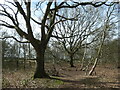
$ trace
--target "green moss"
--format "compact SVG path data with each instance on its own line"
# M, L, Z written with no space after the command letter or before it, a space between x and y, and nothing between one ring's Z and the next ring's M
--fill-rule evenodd
M64 84L64 82L59 80L52 80L48 81L46 84L45 83L46 87L51 88L56 88L63 84Z
M64 84L64 82L59 80L55 80L54 84L59 85Z

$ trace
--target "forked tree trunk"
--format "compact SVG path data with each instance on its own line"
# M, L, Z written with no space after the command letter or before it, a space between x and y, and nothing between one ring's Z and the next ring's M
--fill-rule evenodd
M42 21L41 30L42 30L41 33L41 40L40 41L38 40L31 40L32 43L30 44L33 44L34 49L35 48L37 56L37 60L35 61L37 61L37 65L36 70L34 76L34 78L50 78L48 74L45 72L44 63L44 58L45 60L44 56L46 48L51 36L54 29L54 25L56 13L58 9L55 9L55 10L52 17L50 21L49 31L48 34L45 34L45 27L46 19L50 9L51 4L52 5L51 1L50 4L49 2L46 10L45 15Z
M36 66L36 70L34 76L34 78L49 78L49 75L45 72L44 63L44 54L45 52L41 50L40 51L39 53L37 50L37 57L36 61L37 65Z

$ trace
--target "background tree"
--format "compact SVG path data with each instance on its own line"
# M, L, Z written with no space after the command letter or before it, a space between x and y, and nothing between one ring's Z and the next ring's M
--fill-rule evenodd
M118 54L119 56L118 51L118 39L114 39L114 40L108 42L104 44L102 49L101 52L101 63L107 63L105 62L113 63L117 63L118 59Z
M94 64L89 72L89 75L93 75L92 74L96 67L98 63L98 59L99 60L101 55L101 51L107 36L108 36L112 28L113 29L115 26L116 28L116 19L114 16L115 11L114 13L116 5L114 5L109 7L108 8L106 14L105 21L104 19L103 27L101 27L102 31L101 35L100 42L96 57L95 58ZM118 21L118 20L117 19L117 21Z
M71 9L67 9L62 12L63 14L63 16L69 17L69 15L73 17L77 16L76 18L79 20L75 21L71 21L59 22L61 23L57 24L56 31L54 33L57 37L55 38L57 38L59 42L61 42L65 50L68 54L70 58L70 66L73 67L74 67L73 60L74 62L74 56L79 50L83 48L87 48L89 44L90 44L97 40L98 37L94 34L97 34L99 32L99 28L102 27L99 19L100 17L100 12L97 11L99 10L91 6L87 7L88 8L81 7L70 10ZM99 22L99 26L97 26L98 24ZM60 17L59 19L61 19Z

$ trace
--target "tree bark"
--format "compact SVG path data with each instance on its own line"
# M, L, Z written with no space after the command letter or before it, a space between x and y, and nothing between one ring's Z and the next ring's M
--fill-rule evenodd
M17 58L16 63L16 67L18 71L19 68L19 60Z
M75 67L73 63L73 54L71 54L70 57L70 65L71 67Z
M4 59L5 49L5 42L7 41L3 40L2 41L2 65L4 68L4 60L5 58Z
M30 43L28 43L28 46L29 50L28 48L29 52L29 58L28 56L29 60L29 67L32 67L31 60L30 62L31 56L31 52Z
M36 51L37 55L36 63L37 63L36 68L35 75L34 73L34 78L50 78L48 74L45 72L44 63L44 58L45 50L46 49L42 48ZM44 50L43 51L43 49L44 49Z

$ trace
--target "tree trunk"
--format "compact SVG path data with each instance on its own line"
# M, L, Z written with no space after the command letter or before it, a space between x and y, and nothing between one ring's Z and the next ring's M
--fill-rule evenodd
M71 54L70 57L70 66L73 67L74 67L73 60L73 54Z
M3 40L2 41L2 65L4 68L4 60L5 48L5 42L7 41Z
M36 59L37 64L36 69L34 76L34 78L50 78L48 74L45 72L44 65L44 54L45 52L41 50L38 52L37 50L37 61Z
M24 54L24 62L23 60L24 64L23 63L24 67L23 65L25 71L26 66L26 49L25 44L23 44Z
M16 67L18 71L19 65L19 60L17 58L16 63Z
M30 42L28 45L29 50L28 48L29 52L29 58L28 56L29 60L29 67L32 67L31 60L30 62L31 58L31 53Z
M80 70L83 70L85 57L85 50L84 53L81 64Z
M92 75L93 71L94 72L97 65L98 61L100 57L102 46L103 46L106 35L106 29L103 31L102 38L103 36L102 41L98 50L96 58L94 64L89 72L88 76L89 75Z
M92 74L94 71L96 67L98 62L98 58L96 58L94 64L89 72L88 76L89 75L93 75Z

